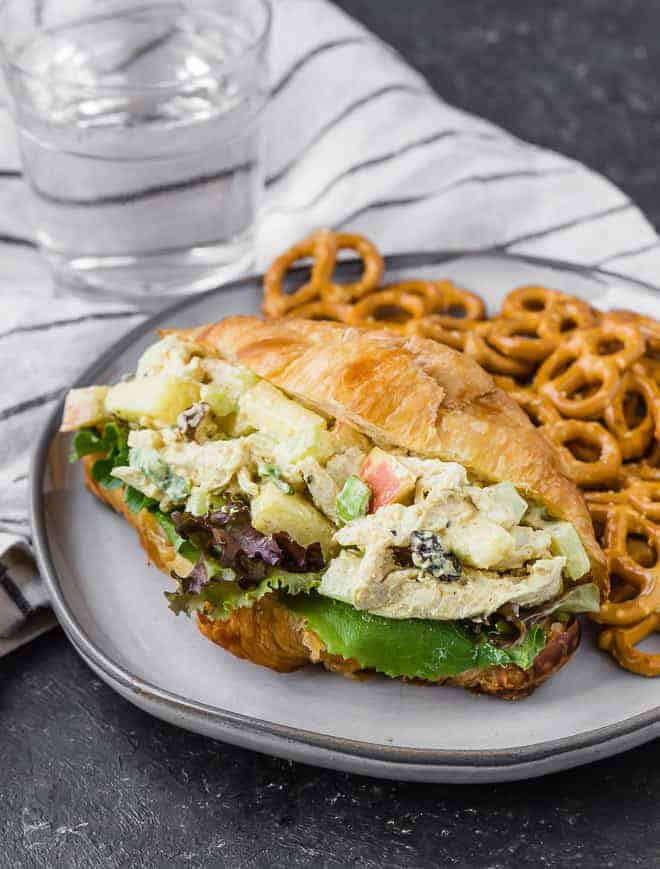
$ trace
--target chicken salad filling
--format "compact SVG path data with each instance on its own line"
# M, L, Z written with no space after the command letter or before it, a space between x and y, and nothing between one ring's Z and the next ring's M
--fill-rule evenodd
M134 376L111 387L94 386L72 391L66 402L63 430L78 430L76 455L102 454L92 470L107 487L122 486L131 510L151 509L180 553L176 576L180 590L169 597L175 611L202 611L217 618L277 587L293 595L314 588L314 595L371 615L394 620L492 621L504 607L516 611L543 608L566 595L569 586L589 573L589 560L573 526L554 520L507 482L492 484L474 479L461 464L410 455L390 445L373 443L347 421L328 419L245 369L213 355L206 347L169 334L143 354ZM597 607L598 593L594 585L581 604L589 610ZM111 448L105 441L114 429Z

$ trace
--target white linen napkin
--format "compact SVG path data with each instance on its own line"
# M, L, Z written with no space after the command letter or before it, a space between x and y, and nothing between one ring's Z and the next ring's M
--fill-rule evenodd
M317 226L343 227L370 236L385 253L458 248L507 250L602 266L660 285L660 246L654 229L623 193L599 175L572 160L521 141L492 124L447 105L396 52L326 0L275 0L271 62L272 92L265 116L265 195L259 219L256 265L261 270L274 256ZM31 556L27 503L29 453L37 434L54 405L77 375L144 315L128 304L93 304L70 298L55 298L47 271L34 245L18 151L8 110L0 108L0 351L0 656L54 622L36 611L48 603Z

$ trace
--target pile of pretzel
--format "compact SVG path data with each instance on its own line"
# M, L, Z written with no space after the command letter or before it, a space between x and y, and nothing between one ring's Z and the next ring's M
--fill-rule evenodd
M482 298L447 281L413 280L382 286L384 263L377 249L364 237L320 229L276 259L265 276L263 310L268 317L301 317L425 336L466 353L480 363L521 406L543 435L557 447L568 473L582 489L590 509L596 532L607 558L611 582L611 595L594 619L603 626L598 643L626 669L647 676L660 675L660 655L642 653L636 646L654 631L660 631L660 322L627 311L599 312L580 299L539 285L514 288L504 299L499 315L488 319ZM339 253L351 249L362 260L362 274L356 282L343 284L333 282ZM293 266L302 261L312 263L308 281L286 293Z

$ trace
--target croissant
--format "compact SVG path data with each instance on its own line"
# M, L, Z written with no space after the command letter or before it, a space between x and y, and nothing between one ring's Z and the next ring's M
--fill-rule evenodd
M456 685L510 699L525 696L570 660L581 640L575 608L554 616L553 600L587 584L607 594L607 570L582 495L563 470L560 457L519 408L473 360L450 348L424 339L356 329L332 323L297 320L265 321L252 317L234 317L199 328L161 333L167 346L185 346L248 371L321 421L322 433L332 438L340 425L353 432L353 452L363 455L355 486L370 495L358 514L337 518L334 506L315 492L305 473L289 487L293 500L311 497L334 534L323 542L326 572L314 591L296 596L276 587L219 616L207 605L200 606L195 614L201 633L233 654L284 673L313 662L352 677L374 670L418 681ZM440 624L455 625L460 644L476 637L477 656L461 670L380 666L369 631L390 629L393 649L400 638L432 631ZM152 563L177 577L191 568L152 510L130 510L122 488L105 488L92 473L98 454L84 456L86 483L92 492L119 512L135 527ZM482 653L499 612L526 631L533 622L539 642L535 655L524 660L494 638L485 658ZM383 543L379 552L395 559L375 583L365 574L367 557L384 532L386 516L395 542ZM523 589L522 582L535 575L536 564L553 573L554 593L522 592L501 604L507 589ZM325 633L318 625L338 624L350 612L363 645ZM575 535L582 566L576 569L572 553L555 547L555 529ZM494 545L513 536L521 547L506 561L495 562ZM440 525L404 530L416 515L428 524L432 517L444 516ZM193 454L198 447L163 448L176 471L177 450ZM529 511L506 521L500 516L521 502ZM520 555L528 545L552 547L544 555ZM342 571L347 564L362 579L352 587ZM438 488L441 475L451 473L462 482ZM241 409L231 417L241 439L250 437L240 431ZM302 528L298 535L299 550L309 545ZM488 500L510 493L511 503ZM323 458L314 466L328 478ZM462 533L470 522L471 536Z

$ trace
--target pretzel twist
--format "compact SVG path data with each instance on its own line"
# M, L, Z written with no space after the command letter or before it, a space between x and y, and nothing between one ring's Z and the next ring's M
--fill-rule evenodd
M329 230L318 230L275 259L264 277L264 296L263 309L267 316L276 317L282 316L299 306L315 301L345 304L361 297L378 286L383 276L384 264L381 256L373 244L362 236L344 233L335 233ZM363 274L358 281L345 284L337 284L332 281L337 262L338 254L343 250L354 250L363 262ZM308 281L288 296L283 289L287 274L296 262L307 258L312 258L311 274Z
M611 575L624 585L632 587L632 597L622 600L613 595L611 600L603 604L598 614L592 618L602 624L617 626L627 626L637 623L660 609L660 565L657 560L660 553L660 528L624 503L598 504L590 503L590 509L597 522L600 517L603 545Z
M660 676L660 654L653 654L641 652L636 646L652 633L660 631L660 613L653 613L635 625L627 627L611 627L601 631L598 642L600 648L610 653L624 669L643 676L652 677Z
M660 415L660 391L654 382L644 374L644 369L635 365L632 370L626 371L621 378L618 390L604 411L604 420L607 427L618 440L624 460L638 458L646 452L653 439L657 421Z
M557 448L567 473L580 487L591 488L614 484L618 479L622 461L621 450L615 438L605 429L597 423L571 419L561 419L544 424L540 430L542 434Z
M534 381L535 388L547 396L564 416L580 419L598 419L612 401L620 386L620 372L639 358L644 350L644 342L637 328L624 324L611 323L581 332L577 332L564 344L559 347L540 367Z

